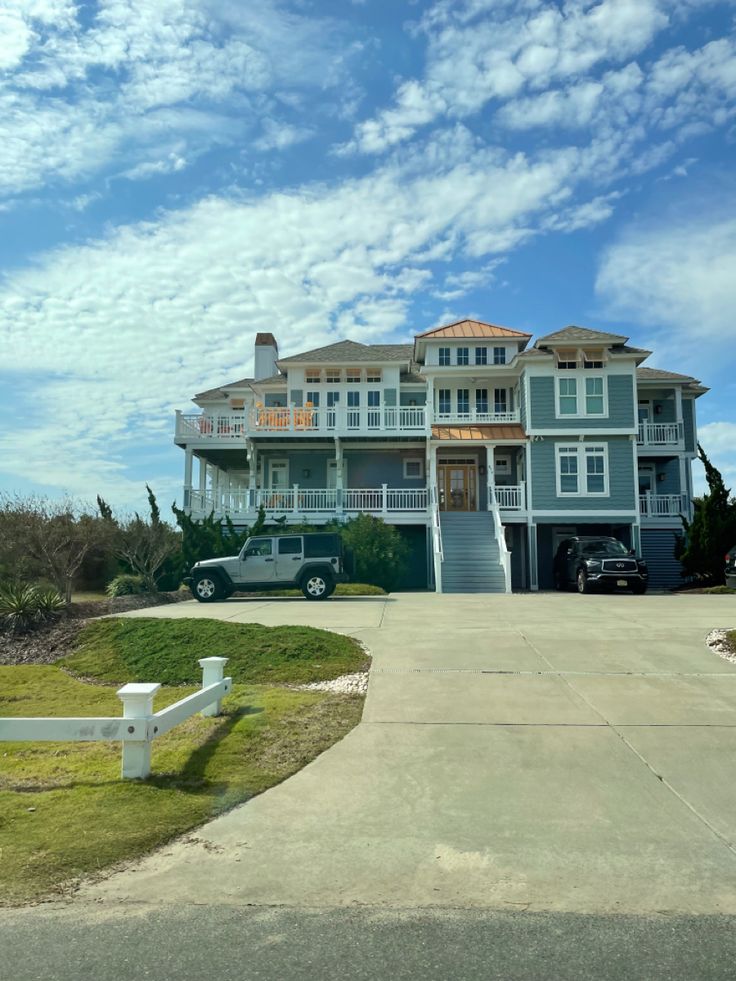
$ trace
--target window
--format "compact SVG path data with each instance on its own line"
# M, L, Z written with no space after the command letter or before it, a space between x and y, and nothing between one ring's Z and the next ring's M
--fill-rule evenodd
M475 389L475 401L476 411L479 413L488 413L488 389Z
M603 350L598 351L583 351L583 369L599 369L603 368L604 360Z
M457 365L462 366L467 366L469 363L469 348L465 347L459 347L457 350Z
M270 465L270 489L280 489L285 488L288 484L288 478L289 468L288 461L284 460L271 460Z
M486 347L475 347L475 365L487 365L488 361L487 358L488 352Z
M511 475L511 462L510 457L504 456L497 456L494 460L494 469L495 473L503 475Z
M577 415L577 380L574 378L558 378L559 394L559 415Z
M381 369L367 369L366 374L366 381L369 383L380 383L382 379Z
M380 391L374 390L367 392L367 399L368 413L367 420L369 428L376 429L380 427ZM358 394L356 393L348 393L351 394Z
M439 366L450 366L450 347L440 347L439 350Z
M264 538L262 539L253 539L248 545L245 555L246 557L255 556L272 556L272 538Z
M347 404L349 408L355 408L359 407L360 403L360 392L356 391L349 391L347 394Z
M278 551L279 555L300 555L302 551L302 541L301 537L296 537L289 536L278 538Z
M498 388L494 390L494 413L506 414L508 410L507 390Z
M312 369L307 369L305 372L305 382L308 384L320 384L321 378L321 371Z
M585 377L586 415L604 415L604 382L603 377Z
M337 391L328 391L326 394L327 407L332 408L336 406L339 402L340 393Z
M469 413L469 389L458 389L457 394L457 410L459 414L465 414Z
M563 370L573 370L577 368L577 351L573 350L559 350L557 353L557 368Z
M506 364L506 347L493 347L493 361L494 365L501 365Z
M306 391L306 402L315 408L319 407L320 401L320 391Z
M346 382L349 384L359 384L361 381L361 369L346 369Z
M422 479L424 476L424 460L421 458L405 458L403 461L403 475L405 479Z
M376 407L380 406L380 391L369 391L367 394L367 405L370 407ZM359 393L349 393L350 395Z
M438 395L438 410L440 414L449 415L451 412L451 391L448 389L440 389Z
M339 369L328 368L325 372L325 381L330 384L339 384L341 379L341 374Z
M607 448L603 445L579 444L575 446L558 446L557 451L558 464L557 468L558 494L562 496L604 496L608 494L607 477Z

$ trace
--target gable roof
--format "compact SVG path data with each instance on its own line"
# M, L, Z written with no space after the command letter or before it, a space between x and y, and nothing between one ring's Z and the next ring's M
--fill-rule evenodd
M497 325L470 319L465 319L446 325L436 327L417 335L416 339L451 337L452 338L474 338L503 337L521 339L529 339L532 334Z
M285 358L279 359L278 364L317 363L383 362L387 361L402 362L411 360L413 349L412 344L375 344L367 345L349 340L345 340Z
M560 330L544 336L537 340L535 346L539 347L549 344L586 342L595 342L604 344L617 345L625 344L629 338L625 336L594 330L587 328L570 325Z
M219 397L226 397L228 391L232 389L248 387L254 382L254 378L246 378L217 387L195 394L194 398L197 399Z

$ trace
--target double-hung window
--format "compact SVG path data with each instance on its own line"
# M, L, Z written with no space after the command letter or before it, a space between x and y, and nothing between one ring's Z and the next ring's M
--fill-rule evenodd
M488 389L484 388L475 390L475 400L476 412L480 414L484 414L488 413L488 408L489 404L488 397Z
M451 389L440 389L438 393L438 410L440 415L449 415L451 412Z
M602 376L585 377L585 409L586 415L604 415L604 380Z
M457 365L462 366L467 366L469 363L469 348L465 347L457 347Z
M507 390L502 388L494 389L494 412L498 414L506 414L508 411L508 405Z
M487 359L488 351L486 347L475 347L475 365L487 365L488 361Z
M439 347L439 366L449 366L451 362L450 361L450 347Z
M506 348L504 347L497 346L493 348L493 361L494 365L501 365L506 364Z
M604 496L608 495L607 452L605 445L596 445L578 444L569 446L563 445L557 447L557 470L558 490L559 496Z
M577 378L558 378L559 394L559 415L577 415L578 411L577 382Z
M457 410L458 414L468 414L470 410L469 399L469 389L457 389Z

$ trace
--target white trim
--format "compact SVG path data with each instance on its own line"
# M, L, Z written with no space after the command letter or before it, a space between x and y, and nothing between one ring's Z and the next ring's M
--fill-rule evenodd
M528 436L538 436L543 437L548 436L585 437L591 439L599 439L605 436L626 436L637 435L638 431L638 427L616 428L608 428L602 427L594 429L581 429L580 427L567 429L539 429L526 427L525 431Z
M575 445L560 443L555 444L555 463L556 489L557 497L564 498L571 498L610 497L609 476L609 464L608 443L591 443L579 442ZM600 492L591 492L587 490L587 478L586 453L596 451L604 458L604 470L603 474L604 490ZM578 489L574 492L561 490L561 457L564 450L566 456L575 456L577 460L577 467Z
M574 520L582 523L584 518L591 517L623 518L634 520L637 516L636 511L631 510L625 511L597 510L589 509L568 510L564 509L552 510L534 510L530 512L530 517L532 521L541 517L560 517L567 520Z
M274 458L268 460L268 490L279 489L289 489L290 466L288 458ZM286 480L285 485L274 488L273 481L273 472L275 467L280 469L285 468Z
M607 376L604 369L596 369L592 372L588 369L578 369L574 370L565 370L555 376L555 419L604 419L610 416L608 396ZM603 401L603 411L599 413L587 413L586 401L587 397L585 380L601 379L603 384L602 397ZM564 380L576 380L576 401L577 411L573 413L562 413L560 409L560 383Z

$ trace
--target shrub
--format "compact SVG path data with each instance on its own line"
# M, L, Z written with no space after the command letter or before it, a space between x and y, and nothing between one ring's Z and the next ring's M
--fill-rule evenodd
M365 514L361 514L349 521L339 529L345 545L351 551L354 565L352 577L357 582L378 586L388 592L402 585L407 570L409 551L407 543L395 527L385 524L381 519Z
M58 591L52 588L39 588L25 584L7 584L0 589L0 625L13 633L24 633L58 618L65 606L64 601Z
M131 574L120 574L110 581L106 588L106 594L112 598L130 595L138 595L147 591L142 576Z

